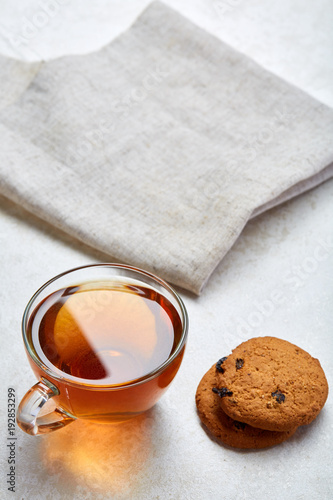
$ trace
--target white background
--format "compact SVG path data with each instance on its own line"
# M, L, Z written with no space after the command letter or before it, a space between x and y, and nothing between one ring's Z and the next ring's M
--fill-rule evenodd
M143 417L120 427L101 426L76 422L65 429L43 437L30 437L18 430L16 456L17 494L7 493L6 476L8 471L6 441L7 435L7 387L15 387L18 401L35 381L24 352L20 331L20 323L25 304L36 289L55 274L76 266L106 260L104 256L76 242L4 199L0 199L1 380L1 498L36 499L209 499L223 498L230 500L280 498L321 500L333 497L333 485L331 468L332 450L333 409L330 396L323 411L314 423L301 429L287 442L274 448L258 451L240 451L221 446L209 438L201 427L195 409L194 394L201 377L216 360L225 355L241 341L254 336L271 335L287 339L319 358L332 386L333 225L332 220L333 180L250 222L234 247L216 270L200 298L181 291L190 316L190 331L187 351L181 369L169 391L155 408ZM261 0L179 1L165 2L208 31L251 57L268 69L333 107L333 4L329 0L265 2ZM0 54L24 60L46 60L66 54L84 54L98 49L126 30L147 5L149 1L61 0L12 2L3 0L0 4Z

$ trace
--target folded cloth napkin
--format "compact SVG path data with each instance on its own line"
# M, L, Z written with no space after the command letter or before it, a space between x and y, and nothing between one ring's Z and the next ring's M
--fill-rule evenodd
M320 183L333 174L333 111L267 71L251 60L200 29L163 4L154 2L126 33L98 52L82 56L68 56L32 66L7 60L2 65L0 78L2 89L0 93L0 131L2 142L0 157L0 192L49 222L89 245L98 248L118 260L150 270L177 285L199 293L214 269L233 244L248 220L255 215ZM10 77L16 81L16 85L9 85ZM20 85L14 75L22 76Z

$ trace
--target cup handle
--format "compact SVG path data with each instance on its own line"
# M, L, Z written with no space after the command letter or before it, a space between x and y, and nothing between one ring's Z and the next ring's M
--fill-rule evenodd
M38 416L41 410L48 401L53 397L59 395L59 389L46 379L42 377L40 381L33 386L24 396L19 405L17 415L17 423L22 430L31 435L36 435L45 434L66 426L75 420L75 417L68 414L59 407L54 410L41 416Z

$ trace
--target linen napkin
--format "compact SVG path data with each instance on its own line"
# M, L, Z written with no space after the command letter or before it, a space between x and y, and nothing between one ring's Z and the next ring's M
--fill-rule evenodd
M0 192L35 214L87 244L109 254L111 258L150 270L171 282L199 294L211 273L230 248L250 218L322 182L333 175L333 111L267 71L251 60L197 27L167 6L154 1L128 31L100 51L85 56L66 56L52 61L32 65L5 60L1 66L0 135L2 142L0 157ZM10 78L16 83L11 90Z

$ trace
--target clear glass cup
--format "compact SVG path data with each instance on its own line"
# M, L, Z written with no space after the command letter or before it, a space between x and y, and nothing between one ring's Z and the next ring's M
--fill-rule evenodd
M183 358L188 332L188 317L184 303L176 291L164 281L150 273L130 266L115 264L96 264L73 269L56 276L41 287L32 297L26 307L22 322L23 339L29 362L38 381L24 396L18 408L17 422L21 429L32 435L44 434L60 428L79 418L102 423L118 422L134 417L151 408L159 399L169 386L176 374ZM171 352L159 366L137 378L123 381L119 383L105 383L105 380L87 380L73 376L52 365L47 359L38 343L38 338L33 336L29 329L36 310L52 294L61 290L70 290L83 285L88 287L90 283L101 283L107 287L127 286L132 291L145 289L153 297L159 297L159 301L171 304L180 332ZM160 335L157 327L156 336Z

